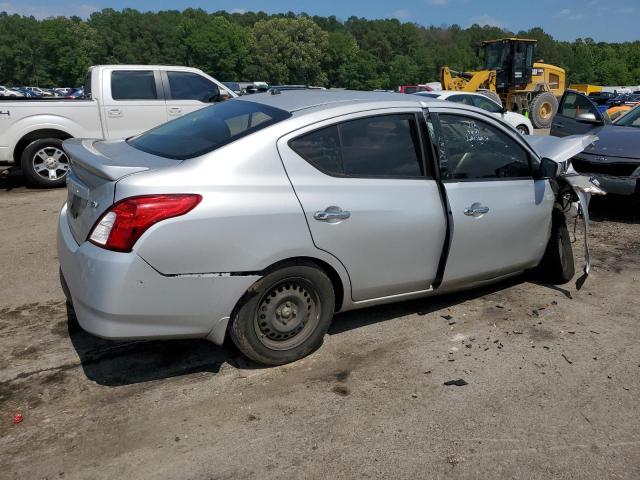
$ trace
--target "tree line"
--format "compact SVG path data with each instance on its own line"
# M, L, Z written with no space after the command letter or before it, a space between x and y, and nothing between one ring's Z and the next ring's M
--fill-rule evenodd
M621 43L597 42L589 38L569 42L555 40L541 28L513 33L497 27L473 25L468 28L457 26L426 27L394 19L372 20L354 17L341 21L334 16L324 17L293 14L269 14L262 12L230 13L224 11L208 13L200 9L178 11L140 12L134 9L117 10L105 9L91 15L88 19L59 17L40 20L30 17L0 13L0 85L73 86L81 84L89 66L95 64L173 64L197 67L222 81L266 81L273 84L302 84L341 87L353 89L395 89L399 85L421 83L438 80L441 66L446 65L458 70L469 70L482 66L477 49L481 41L515 35L538 40L536 58L566 68L570 83L589 83L605 85L640 84L640 41Z

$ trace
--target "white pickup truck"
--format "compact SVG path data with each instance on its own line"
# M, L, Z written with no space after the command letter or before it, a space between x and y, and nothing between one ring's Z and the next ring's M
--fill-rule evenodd
M119 139L133 136L174 118L204 107L213 102L237 96L220 82L197 69L175 66L126 65L104 65L90 67L85 82L85 97L77 100L55 99L0 99L0 165L21 167L24 174L31 183L41 186L55 187L64 185L70 161L62 148L63 140L74 137L109 139Z

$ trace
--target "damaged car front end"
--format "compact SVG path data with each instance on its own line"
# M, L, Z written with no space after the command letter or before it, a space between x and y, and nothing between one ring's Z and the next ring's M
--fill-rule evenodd
M589 204L592 195L606 195L605 191L596 177L582 174L576 171L572 163L574 158L595 143L599 138L594 135L575 135L568 137L561 138L549 136L531 136L526 139L543 159L542 166L550 170L555 166L555 171L548 172L548 177L552 179L552 187L556 196L556 208L576 219L582 218L584 245L584 259L583 276L576 282L579 288L583 285L591 269L588 239L589 233ZM553 160L554 164L550 164L549 160Z

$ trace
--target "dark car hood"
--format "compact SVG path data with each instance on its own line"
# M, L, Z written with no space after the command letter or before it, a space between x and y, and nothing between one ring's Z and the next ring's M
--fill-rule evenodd
M627 158L640 158L640 128L610 125L606 125L589 133L597 135L598 139L595 143L589 146L585 151L586 153Z

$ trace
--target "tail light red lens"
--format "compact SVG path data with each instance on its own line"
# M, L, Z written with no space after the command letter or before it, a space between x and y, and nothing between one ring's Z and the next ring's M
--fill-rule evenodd
M94 226L89 236L88 240L96 245L110 250L122 252L130 252L136 242L148 228L157 223L165 220L186 214L198 205L202 199L201 195L193 194L165 194L163 195L149 195L126 198L113 205L98 221Z

